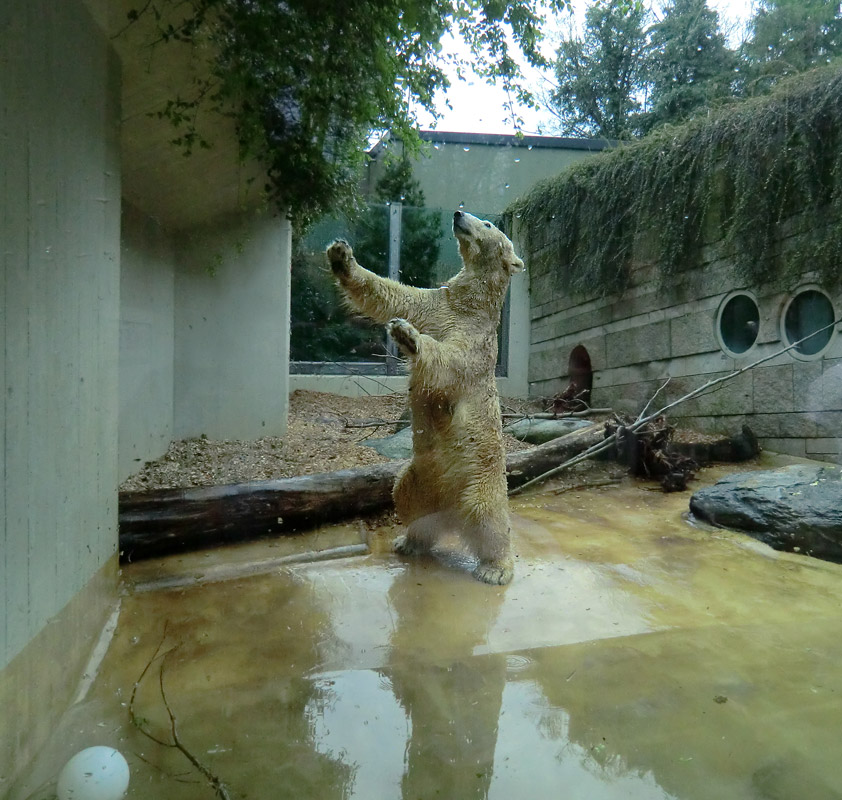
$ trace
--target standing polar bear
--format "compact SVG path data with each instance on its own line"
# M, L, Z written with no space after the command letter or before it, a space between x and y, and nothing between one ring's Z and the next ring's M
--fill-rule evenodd
M388 331L409 362L409 397L413 427L413 459L398 477L393 492L396 511L408 530L394 542L397 552L408 555L429 551L442 531L456 528L480 561L473 574L477 579L492 584L507 584L514 575L500 411L495 379L498 325L510 277L524 268L509 239L490 223L458 210L452 222L463 264L461 271L439 289L417 289L379 276L358 265L347 242L335 241L327 250L328 260L350 306L376 322L387 323Z

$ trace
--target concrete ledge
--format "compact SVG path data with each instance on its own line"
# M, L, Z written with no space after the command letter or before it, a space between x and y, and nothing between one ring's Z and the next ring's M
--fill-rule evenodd
M0 725L0 792L4 797L15 779L35 756L73 700L83 676L83 671L100 633L117 598L118 558L116 553L73 598L29 643L0 673L0 707L4 724Z

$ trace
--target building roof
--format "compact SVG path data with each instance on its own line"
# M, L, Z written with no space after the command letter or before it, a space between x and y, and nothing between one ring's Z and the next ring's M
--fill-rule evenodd
M425 130L420 132L421 139L426 141L497 146L528 147L536 147L577 150L599 151L616 144L607 139L574 137L504 134L496 134L461 132L449 132L433 130Z
M473 132L451 132L435 130L421 130L419 134L421 139L427 142L500 147L546 148L550 149L588 151L596 152L617 145L611 140L596 138L528 135L479 133ZM377 157L392 137L387 132L369 151L370 157Z

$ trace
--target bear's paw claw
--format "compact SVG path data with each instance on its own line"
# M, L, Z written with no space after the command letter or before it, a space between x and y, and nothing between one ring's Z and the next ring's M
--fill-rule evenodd
M399 318L395 318L390 321L387 326L387 331L401 350L403 352L408 355L416 355L419 349L418 332L413 325L406 320Z
M393 542L393 549L398 555L411 556L428 552L419 541L412 539L406 535L398 535Z
M473 570L473 576L478 580L491 585L503 585L507 584L512 580L513 574L513 567L509 564L493 562L481 563Z
M347 272L353 255L352 249L346 241L342 240L336 240L328 247L327 252L328 260L334 272Z

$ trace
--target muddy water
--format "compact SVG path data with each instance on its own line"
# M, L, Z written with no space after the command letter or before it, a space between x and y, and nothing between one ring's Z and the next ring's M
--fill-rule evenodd
M776 800L821 800L842 797L842 567L770 550L743 536L694 528L684 518L689 495L662 495L639 483L554 495L549 489L513 501L518 557L516 578L509 587L491 588L470 579L468 560L454 551L426 561L403 561L387 551L388 530L373 538L369 555L316 563L276 563L277 552L263 545L129 567L117 632L88 695L72 710L16 797L25 797L76 751L92 744L112 744L126 754L133 772L128 797L192 800L216 795L181 752L152 741L128 720L133 685L147 668L133 703L138 724L162 742L173 741L167 703L175 718L180 742L239 798L404 798L518 798ZM156 575L201 574L201 564L259 563L262 557L272 564L269 574L166 591L139 591ZM358 530L337 529L294 545L307 551L359 541Z

